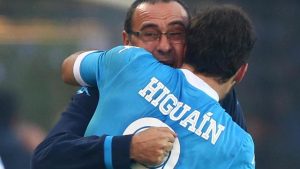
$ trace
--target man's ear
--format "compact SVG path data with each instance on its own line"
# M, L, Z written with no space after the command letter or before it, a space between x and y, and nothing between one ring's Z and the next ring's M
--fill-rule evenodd
M236 73L234 80L235 81L238 83L241 82L245 75L247 71L248 67L248 63L244 64L240 67Z
M123 45L129 45L130 41L129 40L129 34L124 30L123 29L122 35Z

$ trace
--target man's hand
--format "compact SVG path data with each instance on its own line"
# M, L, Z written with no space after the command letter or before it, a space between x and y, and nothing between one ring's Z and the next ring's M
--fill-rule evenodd
M153 127L146 130L136 134L133 136L130 151L130 157L136 161L142 164L149 166L158 165L162 163L165 156L169 154L169 153L172 149L176 136L176 134L168 128L166 127Z

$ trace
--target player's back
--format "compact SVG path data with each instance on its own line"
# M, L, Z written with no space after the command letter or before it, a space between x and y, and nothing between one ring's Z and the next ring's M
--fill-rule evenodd
M98 87L100 87L100 103L87 129L86 135L99 135L106 134L113 135L128 134L138 132L150 126L168 126L178 134L178 138L175 143L172 151L160 167L167 168L187 168L185 169L200 168L210 169L240 168L243 166L253 167L252 162L254 155L253 143L250 135L240 128L221 107L218 102L218 96L216 92L203 81L188 70L178 70L161 64L145 51L138 51L140 54L124 51L126 57L130 58L118 70L108 71L100 71L100 77ZM118 49L115 51L111 51L106 55L111 55L122 50ZM113 62L114 58L112 60L102 62L106 64Z

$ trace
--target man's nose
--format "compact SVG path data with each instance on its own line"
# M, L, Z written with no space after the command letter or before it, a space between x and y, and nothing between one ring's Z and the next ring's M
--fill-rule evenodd
M158 49L159 52L165 53L169 53L171 49L171 45L169 40L165 34L162 34L159 40Z

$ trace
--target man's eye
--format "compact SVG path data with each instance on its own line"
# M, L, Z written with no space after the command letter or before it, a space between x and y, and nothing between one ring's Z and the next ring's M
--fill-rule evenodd
M181 32L169 32L169 34L168 32L169 36L181 36L185 33Z
M143 35L149 37L154 37L158 36L158 33L154 32L144 32Z
M179 40L184 39L185 35L183 32L169 32L168 35L169 38L173 40Z

